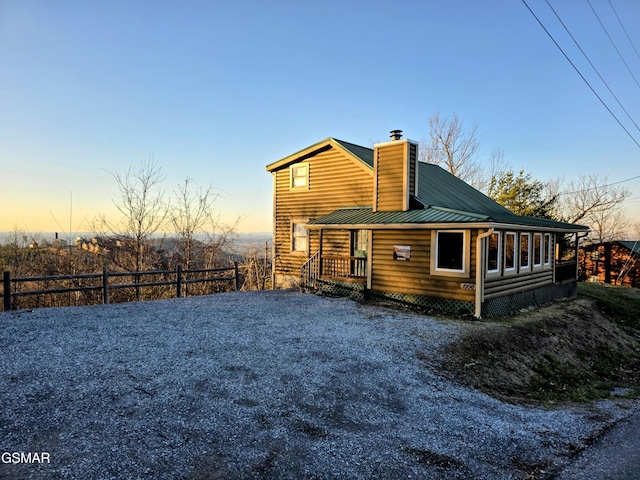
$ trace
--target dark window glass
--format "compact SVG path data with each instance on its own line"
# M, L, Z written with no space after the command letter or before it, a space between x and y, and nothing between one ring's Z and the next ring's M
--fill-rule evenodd
M438 232L438 241L437 268L457 270L463 270L463 253L464 237L462 232Z

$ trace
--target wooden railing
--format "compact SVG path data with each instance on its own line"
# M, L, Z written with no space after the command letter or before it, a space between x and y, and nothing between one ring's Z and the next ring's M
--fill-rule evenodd
M320 266L320 253L318 250L301 268L301 282L300 287L302 291L309 289L317 289L317 279L319 278Z
M227 268L183 270L179 264L175 270L158 270L138 272L108 272L107 267L103 268L103 273L85 274L12 278L10 271L5 271L3 277L3 303L5 311L12 310L15 305L14 299L18 297L51 294L94 291L98 290L102 291L102 303L109 304L109 291L116 289L124 289L129 288L138 290L143 287L162 286L175 286L175 297L182 297L187 285L197 283L220 282L233 281L234 290L239 290L238 262L234 262L233 266ZM34 290L21 290L17 286L35 282L59 282L68 285L70 281L72 286L64 286ZM110 283L109 279L117 277L129 277L134 279L134 283ZM140 281L151 276L166 278L164 280L148 281ZM200 278L184 278L188 275L203 274L208 276ZM82 285L83 281L96 279L93 285ZM228 272L232 274L221 275Z
M366 282L366 258L361 257L347 256L321 255L321 261L320 278L343 280L359 282Z

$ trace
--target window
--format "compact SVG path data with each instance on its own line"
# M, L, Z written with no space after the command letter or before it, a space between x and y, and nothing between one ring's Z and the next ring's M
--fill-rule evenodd
M469 239L470 236L469 231L457 230L446 230L442 231L432 231L432 246L431 265L431 273L447 276L467 277L470 270Z
M504 241L505 245L504 258L504 266L505 272L514 271L516 267L516 232L506 232Z
M495 273L500 271L500 233L492 233L488 239L487 269L487 273Z
M309 181L309 163L307 162L292 165L290 168L290 185L291 189L308 189Z
M308 231L304 223L292 223L292 252L302 252L306 253L308 250Z
M368 240L368 234L367 230L353 230L351 237L351 255L357 257L367 257Z
M530 246L530 233L520 233L520 270L528 269L530 265L530 252L529 254Z
M552 245L551 240L551 234L547 233L544 237L545 241L544 250L544 265L549 267L551 260Z
M533 263L534 267L538 267L542 265L542 247L543 249L542 240L542 233L534 233L533 252Z

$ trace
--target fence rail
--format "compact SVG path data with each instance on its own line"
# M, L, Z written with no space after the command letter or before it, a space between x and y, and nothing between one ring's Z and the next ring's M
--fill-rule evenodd
M102 273L48 276L40 276L16 278L12 278L10 270L3 273L3 291L2 289L4 311L12 310L15 305L14 299L20 297L38 295L102 290L103 304L109 304L109 290L158 286L175 286L176 298L183 297L183 286L198 283L203 283L233 281L233 285L236 292L240 288L238 268L238 263L234 262L233 266L225 268L183 270L180 264L175 270L158 270L138 272L109 272L105 266ZM50 288L35 290L16 290L17 285L32 282L58 282L67 280L78 281L86 279L102 279L101 285L82 286L78 284L70 287ZM220 274L226 272L232 272L228 275L186 279L184 275L193 274ZM159 275L173 276L173 279L154 281L139 281L146 277ZM109 278L130 277L134 279L133 283L110 283Z

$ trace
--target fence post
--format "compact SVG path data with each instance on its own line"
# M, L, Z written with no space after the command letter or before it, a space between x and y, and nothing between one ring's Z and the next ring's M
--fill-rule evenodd
M238 291L239 289L239 277L238 262L236 261L234 261L234 269L235 287L235 291Z
M3 278L3 295L4 311L8 311L11 310L11 282L10 271L4 271Z
M180 264L178 264L176 268L176 296L177 298L181 298L182 294L182 268Z
M102 281L103 285L103 303L108 305L109 301L109 291L108 274L108 270L106 266L104 266L103 269Z

